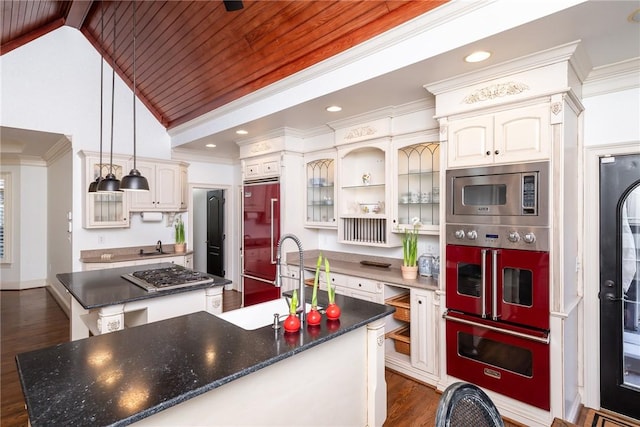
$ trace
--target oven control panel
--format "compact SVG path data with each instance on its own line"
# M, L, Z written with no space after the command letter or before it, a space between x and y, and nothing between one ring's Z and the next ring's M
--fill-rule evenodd
M446 244L483 247L539 251L549 251L549 229L546 227L521 227L508 225L450 224L446 224Z

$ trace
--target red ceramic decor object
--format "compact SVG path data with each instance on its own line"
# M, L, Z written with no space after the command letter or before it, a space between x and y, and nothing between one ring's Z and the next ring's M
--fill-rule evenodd
M307 313L306 320L308 325L312 326L319 325L321 321L321 315L317 309L312 309Z
M296 315L294 315L290 314L285 320L283 324L285 331L286 332L295 332L299 331L300 327L300 321Z
M330 303L332 304L329 304L326 310L326 314L328 319L333 320L339 319L340 317L341 311L339 307L334 303Z

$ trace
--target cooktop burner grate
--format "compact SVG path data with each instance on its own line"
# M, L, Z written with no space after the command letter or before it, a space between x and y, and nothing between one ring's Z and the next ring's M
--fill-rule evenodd
M171 267L138 271L128 274L121 275L122 277L139 286L149 291L156 291L197 285L200 284L213 283L214 279L209 275L177 265Z

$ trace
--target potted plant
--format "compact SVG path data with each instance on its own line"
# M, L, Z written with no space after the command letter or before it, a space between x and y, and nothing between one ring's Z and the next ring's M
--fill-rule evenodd
M327 285L327 291L329 303L325 311L328 321L334 321L338 320L341 314L341 310L339 306L335 303L335 286L332 286L330 279L330 267L328 259L325 256L325 274Z
M418 229L421 226L419 218L415 217L412 220L413 228L406 228L402 238L403 256L403 265L401 266L402 276L405 279L416 279L418 271L417 260L417 251Z
M285 332L292 333L297 332L300 328L300 321L296 314L298 303L298 299L297 290L294 289L293 292L289 308L289 314L283 323L284 328Z
M306 318L308 326L315 326L320 324L321 320L321 315L317 308L317 293L319 281L320 268L322 263L322 253L318 256L313 287L312 299L310 311L307 314Z
M183 220L181 215L178 215L175 220L174 229L175 227L175 243L174 247L176 253L182 253L186 252L186 246L184 226Z

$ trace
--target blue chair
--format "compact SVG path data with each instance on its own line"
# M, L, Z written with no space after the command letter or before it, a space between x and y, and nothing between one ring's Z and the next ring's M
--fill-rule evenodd
M435 427L464 427L468 426L481 427L504 427L503 421L496 407L487 394L478 387L469 383L457 382L447 387L439 401L436 417Z

